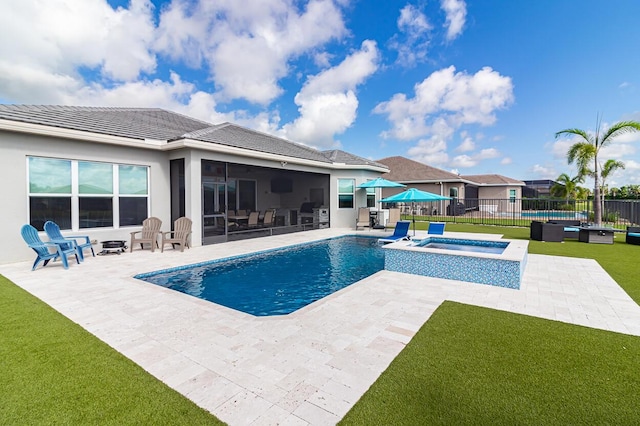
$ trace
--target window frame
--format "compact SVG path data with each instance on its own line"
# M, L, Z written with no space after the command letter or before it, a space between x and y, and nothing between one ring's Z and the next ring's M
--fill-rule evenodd
M151 165L117 163L80 159L61 158L26 155L27 171L26 181L28 202L27 217L28 223L32 223L32 215L31 200L36 197L48 197L65 198L70 200L71 210L70 227L59 223L61 229L76 231L88 229L116 229L137 226L141 224L120 225L120 198L125 197L146 198L146 212L145 217L149 217L151 208L150 181ZM69 193L60 193L32 192L32 168L31 159L54 160L66 161L70 163L71 189ZM87 199L105 198L111 200L111 226L81 227L80 202L82 198ZM81 164L94 164L106 166L111 166L111 178L112 182L111 193L104 192L92 193L79 190L81 184L85 185L91 181L85 179L81 182L80 174ZM120 177L119 172L121 166L130 167L139 167L144 169L146 175L144 194L138 194L120 193Z
M337 183L338 209L355 209L355 179L351 178L338 178ZM351 188L350 192L341 192L342 187L341 182L343 181L349 181ZM351 199L351 206L342 206L341 197L344 197L348 195Z

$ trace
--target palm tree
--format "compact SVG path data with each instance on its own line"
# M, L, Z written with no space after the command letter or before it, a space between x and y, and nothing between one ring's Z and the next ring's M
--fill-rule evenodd
M604 205L606 186L606 179L614 172L619 169L625 169L625 164L621 161L610 159L604 163L601 169L601 176L602 180L601 187L602 185L601 198L601 211L604 212Z
M598 158L601 148L610 144L615 137L630 132L640 131L640 122L632 121L623 121L616 123L610 127L603 133L601 133L600 122L598 119L595 134L589 134L583 130L575 128L562 130L556 133L556 138L562 135L574 135L578 136L582 139L570 147L567 155L569 164L576 163L581 172L589 170L589 163L593 164L592 174L594 179L594 210L595 224L599 226L602 222L602 212L600 200L600 178L601 174L599 170Z
M555 196L565 198L568 204L569 198L576 198L577 188L578 190L578 184L583 182L584 178L580 174L572 178L566 173L562 173L556 180L557 183L550 189L552 194Z

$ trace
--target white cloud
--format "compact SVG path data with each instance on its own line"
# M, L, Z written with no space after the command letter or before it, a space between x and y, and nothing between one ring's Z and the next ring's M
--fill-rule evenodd
M500 153L497 149L493 148L488 148L486 149L482 149L479 153L475 155L475 159L476 158L480 160L491 159L496 158L500 156Z
M408 150L408 155L415 160L427 164L436 166L440 165L441 166L447 164L449 160L449 157L447 153L447 144L445 140L434 135L432 138L419 140L417 144Z
M547 166L536 164L529 170L539 179L555 179L559 174L553 166Z
M504 157L500 162L501 165L507 165L512 164L513 161L512 160L510 157Z
M487 66L473 75L462 72L455 73L455 67L451 66L435 72L424 80L414 86L415 96L409 99L405 93L395 94L390 100L380 103L375 108L373 112L386 115L393 127L390 131L384 132L381 136L408 140L429 134L433 131L428 121L440 119L445 120L450 128L456 129L465 124L492 125L496 120L495 111L508 107L513 101L513 86L510 78L502 76Z
M441 0L441 8L445 11L446 17L445 27L447 28L447 33L446 37L448 41L455 39L462 33L466 20L466 4L464 0Z
M413 5L407 3L400 11L400 15L397 20L397 25L399 33L394 35L388 45L393 49L398 51L398 56L397 63L403 66L410 67L419 62L423 62L427 57L430 42L429 37L429 33L432 27L424 13L419 9Z
M223 99L245 99L250 102L267 105L283 92L277 81L289 73L289 61L322 45L330 40L342 37L346 32L341 11L332 0L313 0L307 3L305 10L299 11L295 3L284 0L268 0L252 3L250 8L243 2L229 0L212 2L202 0L194 5L186 0L175 0L161 15L159 29L161 36L157 45L159 50L175 60L184 58L195 65L205 61Z
M284 125L278 134L288 139L321 148L336 147L334 136L343 132L355 122L358 100L355 94L355 89L377 70L378 66L379 55L375 42L367 40L362 43L361 49L353 53L336 66L309 78L295 98L295 102L299 107L300 116L292 122Z
M475 148L475 144L471 137L466 136L460 144L456 149L456 151L460 152L464 152L473 151Z
M79 69L97 70L104 77L120 81L130 81L136 78L143 72L154 72L156 64L155 57L150 48L153 39L152 4L147 0L132 0L129 9L119 8L114 10L103 0L74 1L70 0L24 1L6 2L0 15L0 25L5 33L12 36L0 38L0 67L4 71L0 79L0 90L4 91L15 80L25 82L29 76L41 75L63 87L71 80L79 79ZM20 75L18 70L28 70L28 76Z
M463 168L469 168L477 165L478 164L478 160L477 159L467 155L461 155L454 157L451 162L452 167Z

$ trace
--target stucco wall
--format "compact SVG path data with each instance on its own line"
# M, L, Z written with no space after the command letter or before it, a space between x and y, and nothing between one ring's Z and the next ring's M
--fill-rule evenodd
M2 190L3 211L0 227L5 242L0 247L0 263L7 263L35 259L35 253L27 247L20 234L20 228L29 222L28 209L29 200L28 193L27 156L36 156L87 161L97 161L124 164L149 166L150 192L150 215L159 217L163 222L163 230L170 230L169 178L168 161L165 153L116 146L84 143L77 141L0 131L0 179L3 183ZM126 227L119 229L107 228L103 229L73 230L74 234L88 235L92 240L123 239L129 241L131 231L139 229L139 227ZM72 231L62 231L68 235ZM45 235L42 240L47 240Z

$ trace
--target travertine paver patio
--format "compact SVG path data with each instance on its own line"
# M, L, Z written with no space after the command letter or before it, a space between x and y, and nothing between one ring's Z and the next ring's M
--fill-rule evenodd
M521 290L517 290L382 271L286 317L254 317L132 278L139 273L318 239L353 232L348 230L327 229L195 248L183 252L170 250L152 253L148 250L86 259L82 265L72 265L66 272L59 263L31 272L29 262L0 265L0 273L44 301L106 342L167 384L231 425L300 424L324 425L335 424L350 409L443 301L450 300L640 336L640 308L594 260L534 255L530 255Z

